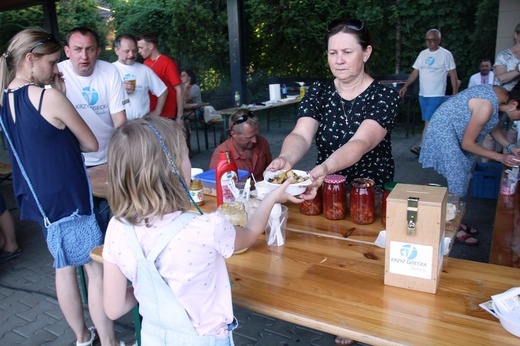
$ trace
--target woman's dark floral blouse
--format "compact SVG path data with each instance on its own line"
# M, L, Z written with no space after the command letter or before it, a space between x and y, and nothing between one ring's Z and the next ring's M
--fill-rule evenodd
M372 151L367 153L354 165L336 173L345 175L348 183L359 177L373 179L377 185L381 185L388 181L392 181L394 176L394 161L392 156L391 131L394 127L398 111L399 98L397 90L384 86L375 81L363 92L354 99L350 101L341 98L332 80L327 82L315 82L308 90L305 97L301 101L298 112L298 118L305 117L310 117L316 120L319 124L315 139L318 152L316 164L322 163L336 150L349 141L356 132L364 120L371 119L375 121L388 132L385 137Z

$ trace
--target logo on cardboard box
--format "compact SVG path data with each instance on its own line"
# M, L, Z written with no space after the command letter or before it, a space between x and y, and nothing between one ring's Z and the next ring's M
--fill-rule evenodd
M427 279L432 279L433 246L406 243L394 241L390 241L390 249L389 271L390 273Z

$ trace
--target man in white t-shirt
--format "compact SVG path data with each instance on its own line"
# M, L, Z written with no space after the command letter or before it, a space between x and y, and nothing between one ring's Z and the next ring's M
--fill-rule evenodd
M495 81L493 80L495 79L494 74L492 70L492 65L491 60L485 59L480 62L479 68L480 72L476 73L471 76L468 84L468 88L475 85L488 84L493 85Z
M409 76L403 87L399 92L400 97L404 97L408 87L419 77L419 99L421 108L422 118L425 123L421 143L431 118L435 111L445 99L447 80L447 76L449 72L453 91L452 96L458 93L458 79L454 59L451 52L439 46L441 39L441 34L439 30L435 29L430 29L426 34L425 40L427 49L421 51L413 65L413 70ZM417 155L420 155L421 146L411 148L411 152Z
M90 128L98 140L99 151L91 153L84 153L86 166L94 166L106 163L108 143L113 130L126 122L125 105L128 101L128 97L123 86L118 70L110 63L98 60L101 49L99 45L99 37L93 30L83 27L73 29L67 35L67 43L64 49L66 55L69 59L59 63L58 68L64 77L67 97Z
M168 92L167 87L157 75L148 67L136 61L137 55L137 42L134 36L127 34L123 34L116 37L114 43L114 51L118 58L113 64L119 72L130 101L126 106L126 114L128 120L139 118L147 114L160 116L165 103ZM158 98L156 108L150 113L150 97L148 93L149 92Z

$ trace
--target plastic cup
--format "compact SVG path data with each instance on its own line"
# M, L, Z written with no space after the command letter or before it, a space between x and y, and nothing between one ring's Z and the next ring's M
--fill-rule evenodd
M278 218L278 222L280 226L281 239L273 235L271 239L271 234L274 230L271 226L272 220L271 219L265 230L266 234L266 241L268 245L273 246L283 246L285 243L287 230L288 208L282 204L281 209L281 213Z
M136 78L131 76L129 76L124 78L124 82L132 84L131 85L130 91L128 88L127 91L127 92L131 93L135 91L136 87Z
M264 197L270 193L270 190L266 182L264 181L260 181L255 184L255 187L257 194L258 199L262 200Z

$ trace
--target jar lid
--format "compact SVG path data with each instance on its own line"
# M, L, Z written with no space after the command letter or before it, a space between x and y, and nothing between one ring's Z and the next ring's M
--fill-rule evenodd
M337 174L331 174L333 175L329 175L325 178L324 182L330 184L335 184L344 183L346 180L345 176Z
M392 181L391 182L387 182L383 184L383 186L384 190L391 191L395 188L396 185L400 183L401 182Z
M352 186L357 187L362 187L366 188L373 187L375 183L374 182L372 179L364 178L354 178L352 182Z

